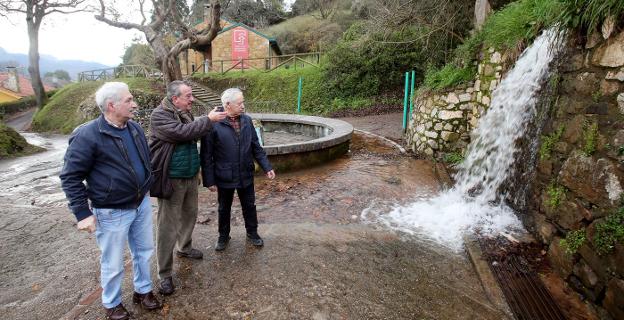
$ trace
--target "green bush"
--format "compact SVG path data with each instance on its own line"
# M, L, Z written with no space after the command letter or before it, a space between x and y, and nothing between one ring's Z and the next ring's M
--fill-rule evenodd
M586 233L584 228L579 230L571 231L567 233L565 239L560 240L560 244L565 250L566 254L571 255L575 254L581 246L585 243L586 239Z
M84 120L79 111L79 107L81 103L94 94L97 89L105 82L102 81L91 81L70 84L64 87L54 94L44 108L38 111L33 118L32 129L39 132L52 132L69 133ZM116 79L116 81L126 82L135 96L137 91L141 91L153 94L162 94L162 84L158 81L142 78L129 78L125 79ZM142 103L139 96L139 104Z
M616 22L618 21L622 24L624 13L624 1L620 0L559 0L562 4L560 13L556 20L563 26L588 31L596 30L599 24L603 22L607 17L612 16L616 18Z
M565 196L565 188L562 186L554 182L551 182L547 188L546 192L548 196L547 205L549 208L554 209L558 207Z
M450 152L452 153L448 153L443 156L443 161L447 163L452 165L456 165L464 161L464 157L461 153L457 152Z
M616 243L624 243L624 207L620 207L618 211L610 215L602 222L596 224L596 231L594 235L594 244L597 250L600 255L606 255L613 251Z
M470 81L476 76L476 70L473 66L463 67L458 67L453 64L447 64L441 69L428 72L424 81L424 87L436 90L450 87Z
M42 151L45 149L28 144L24 138L17 132L4 124L0 122L0 159L33 153L34 152Z
M583 154L586 156L591 156L596 150L597 141L598 137L598 127L597 123L590 124L592 125L586 124L586 126L583 135L584 143L582 149Z
M545 160L550 158L553 146L559 141L564 131L565 126L561 125L557 130L550 135L546 136L542 136L542 143L539 151L540 159Z
M356 23L350 29L346 31L341 40L327 55L325 69L328 85L337 97L371 97L387 91L401 89L404 82L404 73L415 69L418 81L422 81L425 66L429 64L440 64L444 58L444 52L440 50L431 50L436 42L442 42L447 38L432 36L428 38L424 36L430 31L425 28L411 27L384 33L368 31L365 25Z

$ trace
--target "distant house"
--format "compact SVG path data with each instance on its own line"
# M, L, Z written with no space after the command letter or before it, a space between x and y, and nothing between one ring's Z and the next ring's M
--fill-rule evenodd
M179 59L183 75L189 75L199 69L204 72L209 70L224 71L236 65L235 69L247 69L251 68L260 69L265 69L277 63L277 59L272 57L279 56L281 51L275 39L259 32L255 29L244 24L232 22L225 19L220 20L222 29L211 43L211 45L197 51L190 49L180 54ZM206 26L208 22L205 20L197 25L193 28L199 30ZM241 63L239 62L243 59L246 59Z
M6 72L0 72L0 103L5 102L15 101L25 97L34 95L34 91L31 84L31 81L18 73L16 68L12 67L8 67ZM52 90L53 88L43 85L46 91Z

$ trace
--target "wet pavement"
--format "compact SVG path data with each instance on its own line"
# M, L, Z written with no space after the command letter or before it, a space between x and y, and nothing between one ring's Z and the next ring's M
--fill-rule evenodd
M360 219L362 210L380 203L398 204L435 194L440 187L431 162L414 159L399 152L384 141L356 133L349 154L328 164L293 173L279 174L273 182L260 177L256 180L257 202L261 234L265 240L265 247L257 250L245 241L242 217L236 198L232 218L232 241L224 252L216 253L213 246L216 239L216 194L202 188L200 192L200 213L194 235L194 246L205 253L201 262L175 258L174 266L176 294L165 298L165 309L155 312L145 312L132 305L131 266L125 276L123 301L137 319L473 319L499 319L503 317L489 302L467 257L418 238L389 231L381 226L363 223ZM28 139L46 145L53 150L36 155L0 162L0 244L0 314L9 319L104 319L98 293L99 255L94 236L76 231L74 218L67 209L58 179L66 137L29 135Z

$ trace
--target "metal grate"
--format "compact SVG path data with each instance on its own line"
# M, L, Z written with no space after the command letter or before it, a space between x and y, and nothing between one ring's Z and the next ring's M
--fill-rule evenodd
M529 262L521 256L515 253L493 254L491 245L484 245L483 241L479 241L483 250L491 268L516 319L521 320L532 320L536 319L553 320L564 320L566 319L561 310L545 287Z

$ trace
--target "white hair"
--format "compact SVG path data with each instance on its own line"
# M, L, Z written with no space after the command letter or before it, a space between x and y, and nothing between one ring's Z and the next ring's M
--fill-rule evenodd
M224 91L221 96L221 101L223 106L225 107L228 102L233 102L238 96L243 94L243 92L238 88L229 88Z
M95 96L96 104L100 109L102 113L106 113L108 103L110 102L117 103L121 98L121 91L129 91L129 88L127 84L122 82L106 82L96 91Z

